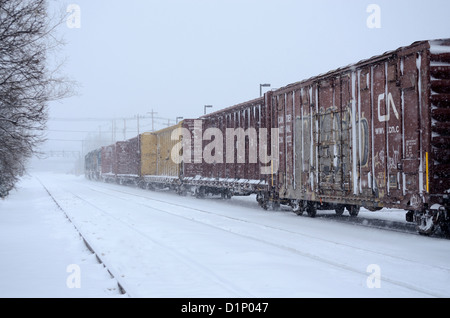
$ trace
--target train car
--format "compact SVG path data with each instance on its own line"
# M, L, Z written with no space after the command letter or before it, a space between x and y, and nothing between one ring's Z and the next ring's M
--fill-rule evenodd
M115 170L113 170L117 182L121 184L136 184L137 180L140 176L141 164L140 139L140 135L133 138L125 141L120 141L116 142L115 147L115 166L114 164Z
M116 166L116 146L117 145L113 144L111 145L105 146L100 149L101 157L101 175L100 177L101 181L106 182L115 182L116 180L116 176L115 174L117 169Z
M97 149L90 152L85 156L85 177L91 180L100 180L101 172L101 151Z
M351 215L357 215L360 207L375 210L385 207L408 210L407 220L417 222L420 233L428 234L439 224L448 232L450 206L448 197L450 190L450 126L447 122L450 118L450 40L416 42L409 46L300 82L289 85L274 92L270 110L274 126L279 132L279 168L274 177L276 190L279 202L293 205L298 213L306 211L313 217L318 209L335 209L337 214L343 214L345 207Z
M189 155L183 160L183 183L195 187L195 194L199 197L203 197L209 194L220 195L224 198L230 198L234 195L248 195L254 193L268 193L268 186L262 166L267 166L267 162L261 158L268 159L267 151L258 149L258 142L261 138L266 139L271 136L267 130L271 120L266 115L266 102L264 97L217 111L195 120L184 120L183 127L188 134L184 138L188 138L189 142L183 146L189 150Z
M144 178L147 176L152 176L156 175L156 160L157 152L156 135L149 132L147 132L140 135L141 157L141 168L140 175ZM144 182L139 185L143 188L148 185Z
M167 187L181 192L181 183L182 163L174 158L180 150L181 135L179 132L183 124L181 122L170 127L151 133L145 133L140 135L141 141L141 175L140 186L147 188L162 188Z
M85 177L90 180L94 179L92 177L94 168L93 165L93 151L90 152L86 154L84 163Z

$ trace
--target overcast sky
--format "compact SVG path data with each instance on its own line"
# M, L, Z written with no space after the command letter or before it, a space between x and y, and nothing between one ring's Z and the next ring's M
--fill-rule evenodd
M68 44L58 53L59 58L67 58L64 72L80 84L79 95L50 105L50 118L119 118L146 115L153 109L158 117L171 119L173 124L176 117L195 118L203 114L204 105L214 105L213 110L218 110L259 96L259 83L270 83L273 88L281 87L421 40L450 37L450 0L412 0L378 1L346 0L157 0L73 0L69 1L51 1L52 7L65 9L71 4L76 4L80 10L79 28L63 24L59 30ZM76 141L84 138L87 130L111 134L111 121L90 122L50 120L47 147L54 150L79 149L82 143ZM366 12L369 4L376 4L381 10L380 18L381 28L368 28L367 20L374 12ZM117 120L116 138L123 139L123 120ZM137 123L129 120L126 124L129 131L126 137L131 138ZM150 122L141 120L141 130L151 130ZM166 119L159 119L155 128L163 128L162 123L167 123Z

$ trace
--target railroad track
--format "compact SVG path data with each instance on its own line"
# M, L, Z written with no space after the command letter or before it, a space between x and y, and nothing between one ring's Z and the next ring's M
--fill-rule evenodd
M71 217L62 207L56 199L49 190L40 179L36 177L37 180L41 185L58 208L72 224L86 246L90 252L94 254L99 264L102 264L112 278L116 280L118 287L119 292L123 295L131 296L125 287L126 283L120 279L120 275L113 270L112 267L107 265L107 263L100 253L96 252L96 248L94 244L82 233Z
M343 215L339 216L335 215L334 211L331 213L318 213L314 218L326 221L338 222L355 225L373 229L383 230L411 234L417 236L421 235L417 231L416 224L391 220L374 218L365 218L360 215L357 217L352 217ZM170 204L175 207L177 207L193 209L193 208L183 205L175 203L170 203L165 201L147 197L148 196L140 196L145 197L157 202L162 202ZM438 229L432 236L433 238L448 239L448 237L444 236ZM116 189L112 189L112 191L120 192L136 196L136 195L128 192ZM194 209L200 212L212 214L210 212L199 209ZM291 208L286 208L285 212L291 212ZM222 215L223 217L232 218L232 217L226 215ZM95 189L91 188L93 191L99 191ZM309 217L304 215L301 217ZM256 201L254 206L257 206ZM158 191L157 189L152 191Z
M248 239L272 246L304 257L354 273L367 277L367 272L363 269L341 262L326 257L326 256L300 248L294 244L289 245L284 243L280 243L276 241L277 233L282 232L288 233L295 236L299 242L305 239L318 241L327 244L333 249L337 247L344 250L358 251L364 253L381 256L395 262L399 261L408 264L419 264L425 268L431 268L437 270L444 271L450 276L450 269L445 267L435 266L420 263L414 260L398 256L393 254L376 251L350 244L340 243L333 240L296 231L285 229L260 222L256 222L233 216L226 215L198 208L194 208L183 204L168 202L161 199L155 199L143 194L131 193L127 191L96 186L89 186L90 190L97 192L97 193L136 204L158 212L167 214L233 234L245 239ZM443 295L409 283L389 278L384 276L383 281L395 285L429 296L436 297L443 297ZM271 233L270 235L266 234L264 239L259 235L254 235L254 233L242 232L235 227L231 226L229 222L234 223L244 223L249 226L258 228ZM158 207L153 206L150 202L158 202ZM201 217L207 213L208 218ZM136 199L130 201L130 196ZM141 198L144 202L135 200ZM161 205L166 205L166 207L161 207ZM216 220L211 221L212 217Z
M214 284L222 286L227 292L236 297L253 297L253 296L232 282L218 275L200 263L192 259L177 251L165 243L150 236L136 226L134 224L132 220L128 220L115 216L90 200L69 190L64 189L65 192L69 193L75 198L86 203L104 215L109 218L109 222L114 222L119 223L127 230L134 232L142 238L164 249L170 256L186 265L196 273L196 275L202 276L209 280ZM131 297L134 297L133 289L129 287L124 288L127 284L123 274L115 270L110 270L105 263L104 258L98 257L101 263L103 263L110 273L112 277L119 277L118 281L119 287L122 292L127 294ZM46 189L47 191L58 206L66 215L73 224L82 237L89 249L96 255L103 254L98 252L100 249L91 243L77 226L75 221L64 211L51 193Z

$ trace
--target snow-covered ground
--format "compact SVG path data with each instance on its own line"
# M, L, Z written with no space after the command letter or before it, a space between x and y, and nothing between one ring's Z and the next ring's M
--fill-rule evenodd
M142 190L136 188L87 181L83 177L49 174L37 174L24 179L16 192L0 204L0 297L125 297L118 292L117 281L125 289L128 297L217 298L265 297L269 298L314 297L450 297L450 241L442 239L360 226L323 217L312 219L306 216L300 217L286 210L276 211L265 211L259 208L252 197L223 200L212 198L201 200L190 197L181 197L171 192ZM376 212L361 211L360 216L367 219L381 217L404 223L404 211ZM82 234L113 275L114 279L87 249L80 238L74 225ZM44 189L42 183L73 222L69 222ZM73 286L78 277L82 286Z
M110 297L120 296L116 282L102 265L98 263L95 256L86 247L72 224L57 207L39 182L33 177L26 177L18 186L18 191L13 191L7 199L0 202L0 297L31 297L35 298L48 297ZM80 288L73 288L74 276L77 268L83 277Z

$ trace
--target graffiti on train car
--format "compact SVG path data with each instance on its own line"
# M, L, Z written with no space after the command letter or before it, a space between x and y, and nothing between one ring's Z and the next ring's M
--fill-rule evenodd
M327 178L334 178L334 181L340 175L345 175L348 171L350 164L350 159L347 155L351 144L351 110L348 106L344 112L337 111L337 107L330 107L325 111L321 111L321 113L313 116L318 118L319 135L318 148L320 163L320 172ZM360 167L367 166L369 154L369 127L367 118L357 118L355 122L356 127L356 141L359 151L358 157ZM307 139L303 137L303 149L304 154L300 157L307 163L301 166L308 166L308 163L314 151L313 146L310 141L315 132L313 127L311 127L311 116L305 116L303 119L303 126L301 130L301 135L307 135Z

